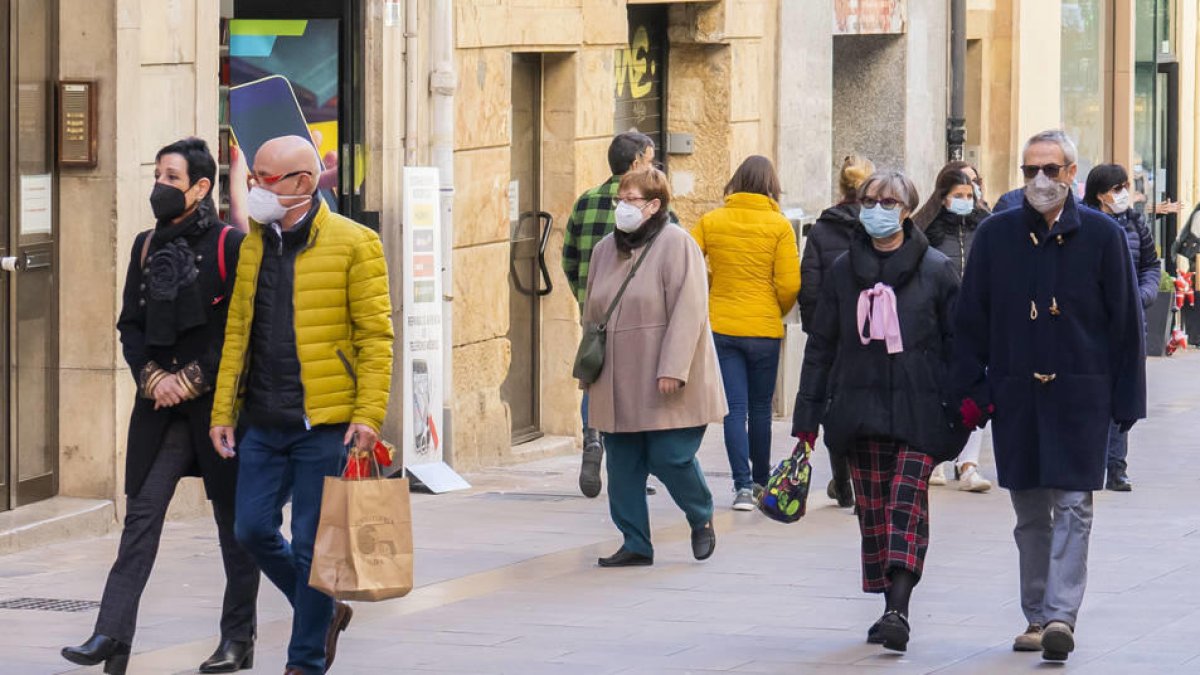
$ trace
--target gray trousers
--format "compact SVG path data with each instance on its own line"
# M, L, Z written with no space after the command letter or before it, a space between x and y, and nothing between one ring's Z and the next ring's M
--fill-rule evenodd
M1074 628L1086 587L1088 549L1093 516L1093 496L1091 491L1068 491L1052 489L1010 490L1011 499L1017 519L1014 535L1019 552L1021 597L1022 608L1028 623L1044 625L1052 621L1062 621Z

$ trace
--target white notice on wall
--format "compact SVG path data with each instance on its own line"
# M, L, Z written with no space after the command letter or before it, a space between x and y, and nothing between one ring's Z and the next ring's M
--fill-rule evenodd
M53 219L52 178L51 174L37 174L35 175L21 175L20 180L20 216L19 231L21 236L43 234L51 234Z

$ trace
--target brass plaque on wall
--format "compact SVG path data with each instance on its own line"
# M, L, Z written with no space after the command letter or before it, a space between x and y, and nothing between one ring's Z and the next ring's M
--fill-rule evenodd
M96 85L95 81L60 81L58 85L58 166L63 167L93 167L97 165Z

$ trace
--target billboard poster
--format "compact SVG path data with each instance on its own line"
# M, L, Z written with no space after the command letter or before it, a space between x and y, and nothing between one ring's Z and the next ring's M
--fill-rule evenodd
M904 34L906 27L906 0L834 0L834 20L833 35L839 35Z
M240 164L251 163L259 146L265 141L281 135L300 135L311 139L323 165L318 181L322 197L332 210L337 210L339 126L339 21L335 19L305 19L277 20L235 19L229 22L229 55L224 79L230 86L228 119L239 151L234 154ZM244 190L231 191L231 215L238 219L244 212ZM237 166L231 179L236 181L247 167Z
M442 315L441 242L438 170L431 167L405 167L403 171L404 237L402 337L403 349L404 414L403 423L403 456L406 469L418 465L443 462L442 429L443 394Z

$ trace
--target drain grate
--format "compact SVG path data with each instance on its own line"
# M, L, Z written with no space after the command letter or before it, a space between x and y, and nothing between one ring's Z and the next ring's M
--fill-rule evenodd
M49 611L62 612L82 612L99 608L100 603L95 601L45 598L16 598L0 601L0 609Z

